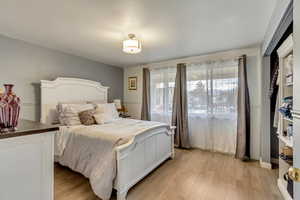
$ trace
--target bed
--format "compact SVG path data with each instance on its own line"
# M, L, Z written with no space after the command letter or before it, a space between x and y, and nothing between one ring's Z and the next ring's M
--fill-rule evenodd
M128 140L118 145L113 148L113 154L115 155L116 169L116 174L113 183L113 188L117 190L117 200L125 200L129 189L162 163L169 158L174 158L174 127L164 127L160 124L156 124L153 122L147 122L139 120L121 119L122 120L109 125L105 128L106 132L116 132L111 128L115 126L120 134L123 126L124 132L130 133L128 126L132 129L135 125L138 127L135 132L134 137L127 137ZM41 122L47 124L53 124L57 119L56 105L60 102L80 102L84 101L88 102L98 101L107 102L109 88L103 86L98 82L88 80L73 78L57 78L55 81L41 80ZM93 127L89 127L91 135L99 129L99 133L103 129L102 125ZM82 143L76 145L84 145L84 141L91 141L91 137L88 138L85 134L81 134L79 138L81 137ZM67 163L61 162L62 163L72 169ZM93 138L94 142L96 142L97 138ZM142 126L146 128L143 129L139 128ZM57 134L62 135L63 131ZM103 145L100 142L96 145ZM84 132L82 128L79 132ZM91 178L86 175L83 173L86 177ZM76 155L71 156L76 157Z

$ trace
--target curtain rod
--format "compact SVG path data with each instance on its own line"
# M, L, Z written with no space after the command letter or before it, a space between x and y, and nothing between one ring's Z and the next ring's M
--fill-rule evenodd
M205 58L207 59L202 58L196 59L198 58L190 58L190 61L189 58L177 59L172 60L168 61L161 62L155 63L151 63L142 65L142 68L150 68L148 69L155 68L163 68L172 67L167 65L175 65L183 63L186 64L200 63L211 62L221 61L230 60L237 60L247 55L243 54L242 55L236 56L232 56L216 58Z
M238 59L244 56L244 55L251 56L260 56L261 54L260 50L260 46L254 46L247 48L230 50L226 51L222 51L213 53L210 53L203 55L186 57L182 58L167 60L159 62L150 63L146 63L139 65L145 68L150 68L154 66L161 66L170 64L184 63L199 62L199 61L203 62L211 60L230 59Z

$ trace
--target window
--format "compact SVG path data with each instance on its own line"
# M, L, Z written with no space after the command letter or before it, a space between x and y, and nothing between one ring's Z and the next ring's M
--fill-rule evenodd
M187 78L188 102L189 114L194 115L209 115L214 117L219 116L227 116L236 115L236 99L238 83L237 70L237 64L229 62L222 63L199 64L198 65L194 64L188 66L187 73Z
M175 84L176 68L174 67L164 67L166 68L153 69L150 71L151 103L151 119L155 121L162 121L168 123L172 122L171 121L172 110L173 98Z
M237 111L237 100L238 78L238 63L234 60L227 61L212 62L197 64L190 64L187 69L188 110L190 138L192 146L213 151L216 151L228 153L234 153L236 146Z
M237 111L238 66L237 60L225 60L227 61L209 62L188 64L187 69L188 118L189 124L190 140L193 147L197 147L203 149L228 153L234 153L236 145ZM176 66L153 69L150 71L151 103L151 120L171 123L172 109L176 72Z

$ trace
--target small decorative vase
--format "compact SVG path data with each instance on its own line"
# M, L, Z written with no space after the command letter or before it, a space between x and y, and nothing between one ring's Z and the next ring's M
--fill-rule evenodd
M10 84L6 84L4 85L5 89L5 92L1 95L0 96L0 129L1 131L5 131L16 130L16 128L18 124L20 109L20 98L15 95L12 91L12 89L14 85Z

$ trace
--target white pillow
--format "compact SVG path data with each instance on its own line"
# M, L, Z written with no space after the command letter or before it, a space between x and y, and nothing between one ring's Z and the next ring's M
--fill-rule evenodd
M119 114L116 107L115 103L107 103L105 104L97 104L96 111L96 113L104 113L108 115L111 115L113 119L117 119L119 118Z
M60 123L63 125L71 126L74 125L81 125L80 119L78 114L83 111L94 109L94 106L91 104L58 104L57 109Z
M119 113L117 111L116 107L114 103L109 103L107 104L97 104L96 113L94 116L97 123L98 124L102 124L111 122L119 118Z
M116 119L113 119L111 115L108 115L104 113L98 113L94 115L95 120L97 124L104 124L109 123L115 120Z

